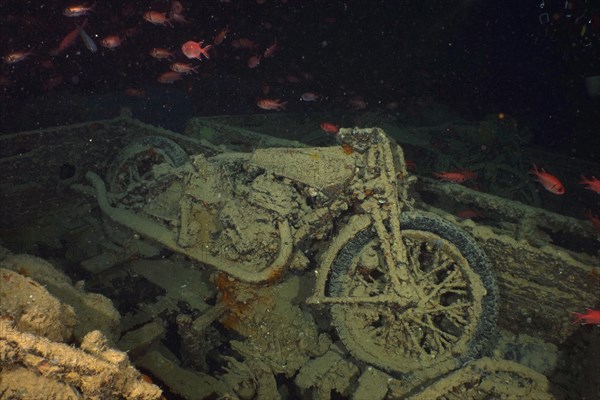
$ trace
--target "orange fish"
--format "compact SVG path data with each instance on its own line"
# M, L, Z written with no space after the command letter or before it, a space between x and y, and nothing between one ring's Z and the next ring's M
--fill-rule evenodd
M529 173L534 174L539 182L543 185L545 189L554 194L561 195L565 193L565 188L557 177L548 173L543 169L538 169L534 163L533 166Z
M115 35L111 35L104 38L100 41L100 44L104 47L113 50L118 47L121 46L122 42L119 36Z
M281 102L278 98L277 100L269 99L259 99L256 104L259 108L266 110L276 110L278 111L285 110L285 105L286 107L287 102Z
M31 51L16 51L8 54L3 57L4 62L7 64L14 64L24 60L28 58L31 53Z
M173 25L170 20L166 15L167 14L155 11L148 11L143 14L143 19L155 25L169 26L173 27Z
M149 53L153 58L160 59L167 59L171 60L175 58L174 54L170 51L166 49L162 48L154 48L149 51Z
M195 58L202 60L202 54L208 59L210 58L208 51L213 45L209 45L205 47L201 47L204 41L196 42L192 41L188 41L182 45L181 49L183 53L188 59Z
M598 194L600 194L600 180L594 176L592 176L592 179L589 179L582 175L581 175L579 184L583 184L587 185L586 189L596 192Z
M340 126L332 123L330 122L323 122L321 123L320 124L320 128L325 132L329 134L335 135L339 132Z
M77 17L85 15L88 15L93 9L95 5L95 2L91 7L87 7L87 5L74 5L67 7L63 10L63 15L67 16L68 17Z

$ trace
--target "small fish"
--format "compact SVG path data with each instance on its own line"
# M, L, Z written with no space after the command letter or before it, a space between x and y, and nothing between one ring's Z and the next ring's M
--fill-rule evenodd
M63 83L64 79L62 75L54 75L44 82L42 88L44 91L48 91L52 90Z
M470 179L468 174L463 173L465 172L460 171L456 171L454 172L433 172L433 175L439 179L445 181L450 182L461 183L465 182Z
M322 97L318 94L311 92L306 92L302 94L300 98L301 101L311 102L315 102L320 100L321 98Z
M188 59L195 58L202 60L202 54L208 59L210 58L208 51L212 48L212 44L202 48L204 41L196 42L192 41L188 41L182 45L181 49L183 53Z
M148 11L143 14L143 19L155 25L158 25L174 27L170 20L166 15L166 13L163 13L155 11Z
M85 46L90 52L95 53L96 53L98 49L96 44L92 38L84 31L86 30L81 29L79 33L80 36Z
M320 128L325 132L332 135L336 135L339 132L340 126L332 123L330 122L321 122L320 124Z
M174 82L182 79L182 74L177 72L172 71L168 71L160 75L156 80L160 83L167 84L174 83Z
M77 37L80 33L85 27L87 25L88 19L86 18L82 24L78 26L72 31L63 38L59 45L58 49L51 51L51 55L56 55L62 52L68 48L73 45Z
M30 51L16 51L8 54L3 57L4 62L7 64L15 64L22 61L26 59L30 56L32 52Z
M561 195L565 193L565 188L557 177L548 173L543 169L538 169L534 163L533 166L529 173L534 174L539 182L543 185L546 190L557 195Z
M122 42L119 36L115 35L111 35L102 39L100 43L103 47L110 49L108 50L113 50L121 46Z
M185 17L183 14L184 8L182 4L179 1L175 0L171 2L171 9L169 15L171 20L172 20L179 23L188 24L189 22Z
M226 27L221 30L215 37L213 41L213 44L217 46L218 45L222 44L222 43L227 36L229 29L227 25Z
M588 210L587 217L588 215L588 219L591 223L594 228L600 233L600 217L593 214L592 214L591 210Z
M172 71L184 74L197 73L197 68L199 67L195 67L191 64L187 63L174 63L170 65L170 67Z
M86 5L74 5L67 7L63 10L63 15L67 16L68 17L78 17L90 14L95 6L95 2L93 5L89 7Z
M283 102L278 99L277 100L269 99L259 99L256 104L259 108L266 110L274 110L278 111L285 110L285 105L286 107L287 102Z
M600 180L594 176L593 175L591 179L586 178L585 176L581 175L579 184L582 184L587 185L586 189L593 191L598 194L600 194Z
M273 44L272 44L268 47L265 50L263 54L264 58L269 58L273 56L278 49L278 44L276 39L275 37Z
M175 59L175 55L170 50L162 48L154 48L149 51L150 56L157 59L166 59L173 60Z
M353 98L348 101L348 105L353 109L357 111L360 110L367 108L367 104L362 98L358 97L354 97L356 98Z
M129 87L124 91L127 96L132 97L136 97L140 98L145 96L145 91L142 89L134 87Z
M0 87L6 87L14 85L14 82L12 81L7 77L3 75L0 75Z
M231 44L234 48L239 49L241 48L250 50L254 50L258 49L258 44L254 41L250 39L246 38L239 38L241 39L236 39L231 42Z
M250 57L247 63L248 67L251 69L253 69L260 65L261 60L261 56L256 55L251 57Z

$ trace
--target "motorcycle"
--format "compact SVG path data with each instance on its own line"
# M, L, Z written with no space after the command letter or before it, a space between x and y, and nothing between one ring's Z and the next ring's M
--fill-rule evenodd
M409 193L415 178L408 174L402 148L378 128L342 128L337 135L341 146L318 148L265 148L246 153L197 154L189 157L173 140L157 136L145 137L124 148L109 168L104 181L92 171L85 176L93 184L100 209L111 219L142 236L243 282L258 284L270 284L285 277L285 272L314 271L315 289L306 302L314 307L326 307L340 339L356 358L387 371L405 376L410 375L421 383L453 370L485 354L491 348L498 311L498 291L489 260L473 238L460 228L438 216L417 209Z

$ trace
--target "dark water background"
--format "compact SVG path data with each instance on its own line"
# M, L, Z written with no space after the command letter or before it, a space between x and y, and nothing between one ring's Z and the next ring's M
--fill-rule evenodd
M2 64L1 76L10 83L0 88L2 113L0 131L12 132L88 119L113 117L122 105L133 106L136 117L181 131L184 121L194 115L213 115L263 112L254 105L265 81L272 85L272 95L289 101L289 111L315 111L295 99L304 91L317 92L329 99L319 104L318 112L336 108L334 97L352 94L362 95L372 109L396 101L400 111L420 102L443 104L462 117L476 119L488 114L505 113L534 132L532 144L551 151L598 161L600 100L586 95L583 80L586 75L600 74L599 0L569 2L569 11L564 9L565 2L553 1L541 2L537 0L479 1L327 1L269 0L262 6L251 0L182 1L189 24L172 28L152 25L141 18L147 10L169 11L169 1L99 1L88 18L87 32L98 41L107 35L128 36L117 50L100 49L95 55L84 48L81 41L54 58L48 53L85 18L66 18L61 11L74 2L5 0L0 3L0 54L29 49L33 55L18 64ZM156 46L178 51L177 60L188 62L178 50L186 40L205 40L208 44L225 25L231 30L225 42L213 51L211 61L191 61L199 66L200 74L171 85L156 84L156 76L168 70L168 63L151 58L147 51ZM261 52L276 39L281 49L255 69L248 69L245 61L254 53ZM233 49L232 39L249 38L260 44L257 52ZM277 79L308 72L315 78L295 85L277 84ZM145 101L128 98L122 91L133 87L145 90ZM51 90L44 87L51 78L63 82ZM539 16L547 11L552 22L540 25Z

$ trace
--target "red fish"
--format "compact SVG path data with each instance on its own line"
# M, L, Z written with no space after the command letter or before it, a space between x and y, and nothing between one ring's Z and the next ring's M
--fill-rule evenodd
M320 128L325 132L329 134L335 135L339 132L340 126L332 123L330 122L323 122L320 124Z
M177 62L179 63L172 63L170 67L172 71L184 74L197 73L197 68L199 67L195 67L191 64L185 63L181 63Z
M217 45L223 44L222 43L227 36L229 29L227 25L226 27L219 32L215 37L212 44Z
M185 24L188 24L189 22L185 17L183 14L184 8L182 4L179 1L175 0L171 3L170 17L173 21Z
M81 31L87 24L87 17L83 23L68 34L63 39L59 45L58 49L52 51L50 55L56 55L62 52L73 44L79 35Z
M470 209L466 209L456 212L457 216L462 219L473 219L471 220L484 218L484 214L482 212Z
M143 19L155 25L169 26L173 27L173 25L170 20L166 15L167 14L155 11L148 11L143 14Z
M258 44L252 40L247 38L239 38L241 39L236 39L231 42L232 46L237 49L241 48L250 50L254 50L258 49Z
M263 54L264 58L269 58L273 56L278 49L278 46L276 38L275 37L273 44L272 44L265 50Z
M256 104L259 108L266 110L274 110L279 111L284 110L287 103L288 102L281 102L278 98L277 100L269 99L259 99Z
M174 54L169 50L168 49L160 48L154 48L149 51L149 53L153 58L160 59L167 59L171 60L175 58Z
M433 172L433 175L441 180L445 181L458 183L462 183L468 180L472 180L476 178L476 174L471 171L458 171L454 172Z
M579 184L583 184L587 185L586 189L596 192L598 194L600 194L600 180L594 176L592 176L592 179L589 179L582 175L581 175Z
M182 74L178 72L173 71L169 71L160 75L156 80L160 83L167 84L174 83L174 82L182 79Z
M142 89L134 87L129 87L124 91L127 96L132 97L138 97L140 98L145 96L145 91Z
M543 185L545 189L554 194L561 195L565 193L565 188L557 177L548 173L543 169L538 169L534 163L533 166L529 173L534 174L539 182Z
M580 321L585 321L581 323L584 325L589 325L593 324L596 325L600 325L600 310L593 310L589 308L586 308L587 312L585 314L573 312L572 314L576 317L572 324L576 324Z
M111 35L104 38L100 41L100 44L104 47L113 50L118 47L122 45L122 41L119 36L115 35Z
M598 232L600 232L600 217L596 216L597 215L592 214L591 210L588 210L588 218L591 223Z
M204 41L196 42L192 41L188 41L182 45L181 49L183 53L188 59L195 58L202 60L202 54L208 59L210 58L208 51L213 45L209 45L205 47L201 47Z
M260 65L261 60L261 56L257 55L253 55L255 56L250 57L247 63L248 67L251 69L255 68L259 65Z

